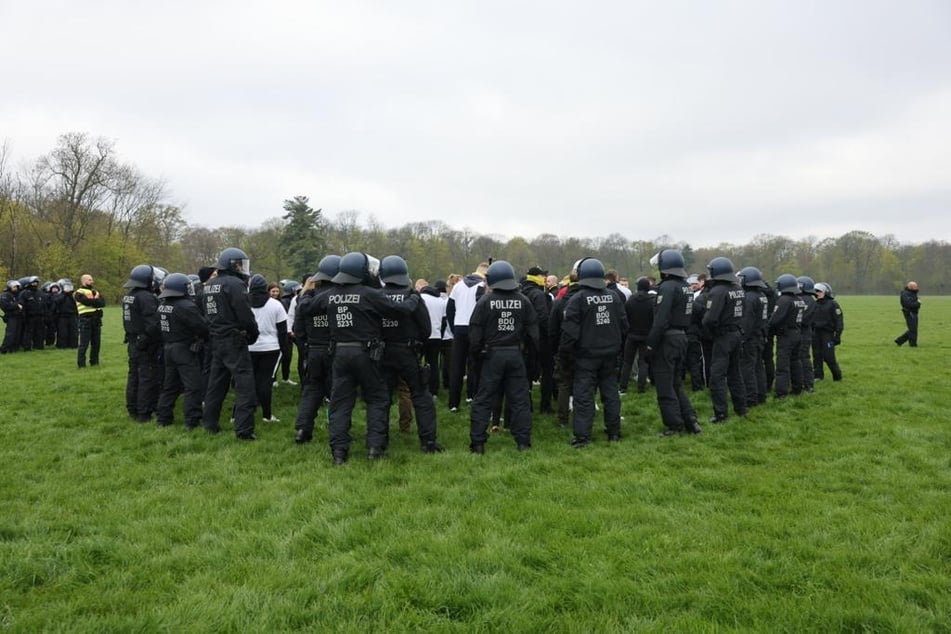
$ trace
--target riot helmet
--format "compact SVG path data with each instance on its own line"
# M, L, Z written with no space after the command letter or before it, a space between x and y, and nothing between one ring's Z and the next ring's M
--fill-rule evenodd
M781 275L777 278L776 285L777 292L781 294L798 294L800 290L798 281L794 275L786 273Z
M732 282L736 282L735 270L732 261L725 257L714 257L707 266L710 279L719 281Z
M291 296L296 295L298 291L302 288L301 284L297 281L288 279L289 280L282 280L280 283L283 296Z
M350 252L341 258L338 272L331 281L338 284L372 284L378 281L377 275L379 271L379 260L362 252Z
M811 277L805 276L801 276L797 278L802 294L803 293L811 295L815 295L815 285L814 281Z
M74 291L74 286L72 282L67 278L61 278L57 283L61 289L65 293L69 293Z
M412 283L408 274L408 267L406 261L401 257L397 255L391 255L383 258L380 265L380 280L385 284L391 284L402 287L409 287Z
M151 265L145 264L134 266L129 275L129 279L122 286L127 289L140 288L151 289L153 278L153 269Z
M494 290L517 290L518 284L514 267L506 261L502 260L497 260L492 263L486 272L486 282L489 287Z
M737 276L742 286L747 287L756 287L764 289L768 287L763 279L761 271L757 267L751 266L747 266L740 270Z
M219 256L216 267L219 270L229 270L237 273L246 279L250 274L250 260L248 256L243 250L234 247L230 247L223 250Z
M13 292L17 292L21 289L21 285L19 280L8 280L6 283L6 290Z
M580 285L595 289L603 289L606 287L605 276L605 270L603 264L597 258L586 258L578 264L578 282Z
M173 273L164 278L163 290L159 296L160 298L173 297L179 297L191 295L191 289L192 283L187 275L180 273Z
M828 283L822 282L817 282L814 287L816 292L823 292L827 298L833 298L833 292L831 287Z
M317 271L313 277L317 281L332 281L335 275L339 272L341 259L340 255L327 255L321 259L317 267Z
M664 249L657 254L656 259L656 263L660 273L684 279L688 275L685 269L685 262L681 252L674 249Z

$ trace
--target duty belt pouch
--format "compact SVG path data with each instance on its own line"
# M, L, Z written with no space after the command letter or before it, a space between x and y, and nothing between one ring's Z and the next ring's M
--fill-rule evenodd
M385 347L385 343L382 341L370 341L368 345L369 356L372 362L380 362L383 358Z

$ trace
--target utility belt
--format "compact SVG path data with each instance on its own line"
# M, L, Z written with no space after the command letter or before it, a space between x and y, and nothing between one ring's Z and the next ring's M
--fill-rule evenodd
M520 351L521 347L518 345L498 345L496 346L488 346L488 350L501 350Z
M95 312L78 314L80 319L101 319L102 315L102 311L97 311Z
M368 351L371 361L381 361L386 345L382 340L372 340L364 342L331 342L328 351L332 356L337 348L352 348L363 349Z

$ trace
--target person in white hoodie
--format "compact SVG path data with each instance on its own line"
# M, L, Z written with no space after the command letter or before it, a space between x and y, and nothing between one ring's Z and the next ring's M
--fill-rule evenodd
M280 422L273 414L271 405L272 397L273 381L280 362L282 348L287 345L287 314L281 302L269 295L267 281L262 275L256 274L251 277L249 284L249 297L253 313L259 329L259 335L256 341L248 347L251 357L257 400L262 409L264 422Z
M454 286L449 296L446 309L447 321L453 333L453 341L451 357L450 378L448 406L451 412L458 412L461 403L463 378L467 376L467 402L471 402L477 390L477 376L472 367L473 360L469 354L469 320L478 300L485 292L485 274L489 266L488 262L482 262L472 274L466 276Z
M416 284L416 288L427 307L431 323L430 337L423 344L423 353L425 362L429 367L428 389L434 398L438 395L440 371L440 352L442 345L444 333L447 329L446 320L446 309L448 302L448 297L445 292L446 284L444 280L439 280L431 287L425 279L419 279Z

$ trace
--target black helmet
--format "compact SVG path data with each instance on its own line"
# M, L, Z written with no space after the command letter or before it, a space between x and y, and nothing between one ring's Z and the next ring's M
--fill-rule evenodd
M6 289L11 292L15 292L14 287L18 292L21 288L20 280L8 280L6 283Z
M805 276L801 276L796 279L800 286L801 292L807 294L811 295L815 295L815 285L814 281L811 277Z
M603 264L597 258L587 258L578 263L578 282L580 285L595 289L603 289L606 287L605 276L605 270Z
M159 297L163 298L168 297L180 297L190 295L191 286L191 282L186 274L178 273L173 273L164 278L163 289Z
M153 281L153 269L151 265L145 264L141 264L134 267L131 271L128 280L123 284L124 288L140 288L151 289Z
M300 283L295 280L282 280L281 282L282 294L286 296L292 296L296 294L302 287Z
M409 287L412 283L408 274L408 267L406 261L401 257L397 255L391 255L383 258L380 265L380 279L385 284L391 284L403 287Z
M680 251L673 249L664 249L657 254L656 259L656 263L660 273L678 277L682 279L687 277L684 259Z
M231 247L223 250L219 256L217 263L216 268L220 270L230 270L238 273L246 278L250 275L250 260L247 254L241 249Z
M317 281L332 281L339 271L341 259L340 255L327 255L321 259L317 267L317 271L313 277Z
M786 273L788 274L783 274L778 277L776 283L776 289L781 294L798 294L800 289L798 281L794 275Z
M737 275L741 285L745 287L749 287L768 288L759 269L753 266L749 266L741 269Z
M376 280L379 269L379 260L362 252L350 252L341 258L339 265L339 270L332 280L335 284L352 284L371 283Z
M736 282L735 270L732 261L725 257L716 257L711 260L707 266L710 279L714 280L730 282Z
M486 282L489 287L494 290L517 290L518 284L514 268L511 264L503 260L497 260L492 263L486 272Z

